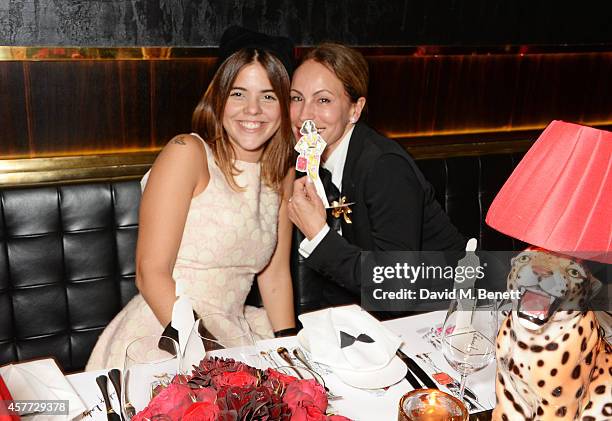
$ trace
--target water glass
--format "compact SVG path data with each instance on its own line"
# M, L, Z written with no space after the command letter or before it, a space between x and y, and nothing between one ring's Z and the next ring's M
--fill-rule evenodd
M194 365L198 365L200 361L206 357L216 357L232 358L258 368L262 366L261 362L256 350L252 332L246 319L241 315L222 313L210 313L204 315L195 322L182 355L181 366L181 373L190 375Z
M497 320L498 315L496 301L486 299L476 299L470 302L453 300L447 314L441 336L441 347L444 357L451 367L461 375L460 399L463 400L466 379L468 375L484 368L495 358L495 343L498 325Z
M157 335L138 338L131 342L126 349L126 356L124 366L124 372L121 401L123 414L126 420L130 420L136 413L144 409L152 398L171 382L174 376L179 373L180 361L180 353L178 343L171 338Z

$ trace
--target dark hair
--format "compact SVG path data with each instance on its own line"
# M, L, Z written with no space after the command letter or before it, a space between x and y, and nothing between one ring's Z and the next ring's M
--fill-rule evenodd
M293 139L289 114L289 92L290 82L288 74L281 61L269 52L252 48L246 48L238 51L225 60L216 73L199 103L195 109L192 118L192 128L210 145L216 163L223 173L229 185L236 190L241 190L234 178L239 172L234 163L236 156L222 123L224 110L228 98L236 78L241 70L246 66L253 63L260 63L265 70L274 92L280 104L281 116L281 123L279 129L267 143L264 148L261 159L261 176L265 184L279 191L282 181L290 168L293 149Z
M330 69L343 84L345 90L350 99L354 103L361 97L367 98L367 93L369 81L369 70L367 62L361 53L351 48L341 44L333 43L322 43L306 53L302 61L313 60L324 65Z

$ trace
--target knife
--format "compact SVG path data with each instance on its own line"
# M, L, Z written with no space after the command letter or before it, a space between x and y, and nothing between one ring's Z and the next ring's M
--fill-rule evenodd
M108 376L112 383L115 390L118 401L121 409L122 405L121 384L121 373L119 369L111 369L108 374ZM121 418L121 421L125 421L123 414L120 414Z
M405 378L414 389L422 389L423 387L420 382L416 379L410 370L408 369L406 372ZM407 365L408 365L404 358L405 354L401 353L401 355L399 349L396 353L396 355Z
M101 375L96 378L96 382L102 393L106 407L107 413L107 421L121 421L120 416L116 413L112 407L108 392L108 377L105 375Z
M406 364L408 368L419 380L427 388L438 389L438 387L432 378L412 359L402 351L398 348L397 353L398 357Z

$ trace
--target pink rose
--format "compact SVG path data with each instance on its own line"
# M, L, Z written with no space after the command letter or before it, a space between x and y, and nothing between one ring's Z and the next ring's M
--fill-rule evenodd
M297 380L289 384L283 396L283 402L287 403L292 411L300 404L303 406L313 405L324 412L327 408L328 403L326 394L323 387L313 379L309 379L305 380Z
M185 411L190 405L192 401L190 395L190 389L188 386L175 383L172 383L152 399L147 407L137 414L132 420L135 421L143 421L159 415L165 415L172 420L179 420Z
M256 386L258 381L257 377L253 375L246 371L238 371L236 372L225 372L215 377L214 377L213 381L217 389L220 388L230 386L240 387L251 386Z
M210 388L203 388L199 389L192 389L192 396L194 396L198 402L210 402L214 403L216 401L217 395L216 391L214 389Z
M291 421L327 421L328 417L326 416L325 411L313 405L305 405L301 402L292 408L291 417Z
M188 409L183 416L182 421L215 421L220 411L218 406L213 402L196 402L192 404Z

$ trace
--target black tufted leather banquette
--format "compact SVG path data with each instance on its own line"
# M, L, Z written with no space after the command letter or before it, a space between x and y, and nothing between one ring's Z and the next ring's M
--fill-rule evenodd
M134 280L134 253L137 235L138 210L140 199L140 187L138 181L119 182L0 190L0 364L52 354L67 372L83 368L98 336L106 325L136 292Z
M99 333L136 292L134 281L134 252L137 235L137 223L140 194L139 181L129 181L0 190L0 364L53 354L66 372L83 369ZM484 217L493 198L520 159L522 154L500 154L469 157L424 160L416 161L437 192L438 199L454 223L464 235L477 237L484 248L495 250L514 250L522 245L486 227ZM294 269L294 288L297 314L321 306L314 291ZM251 304L256 296L251 294Z

